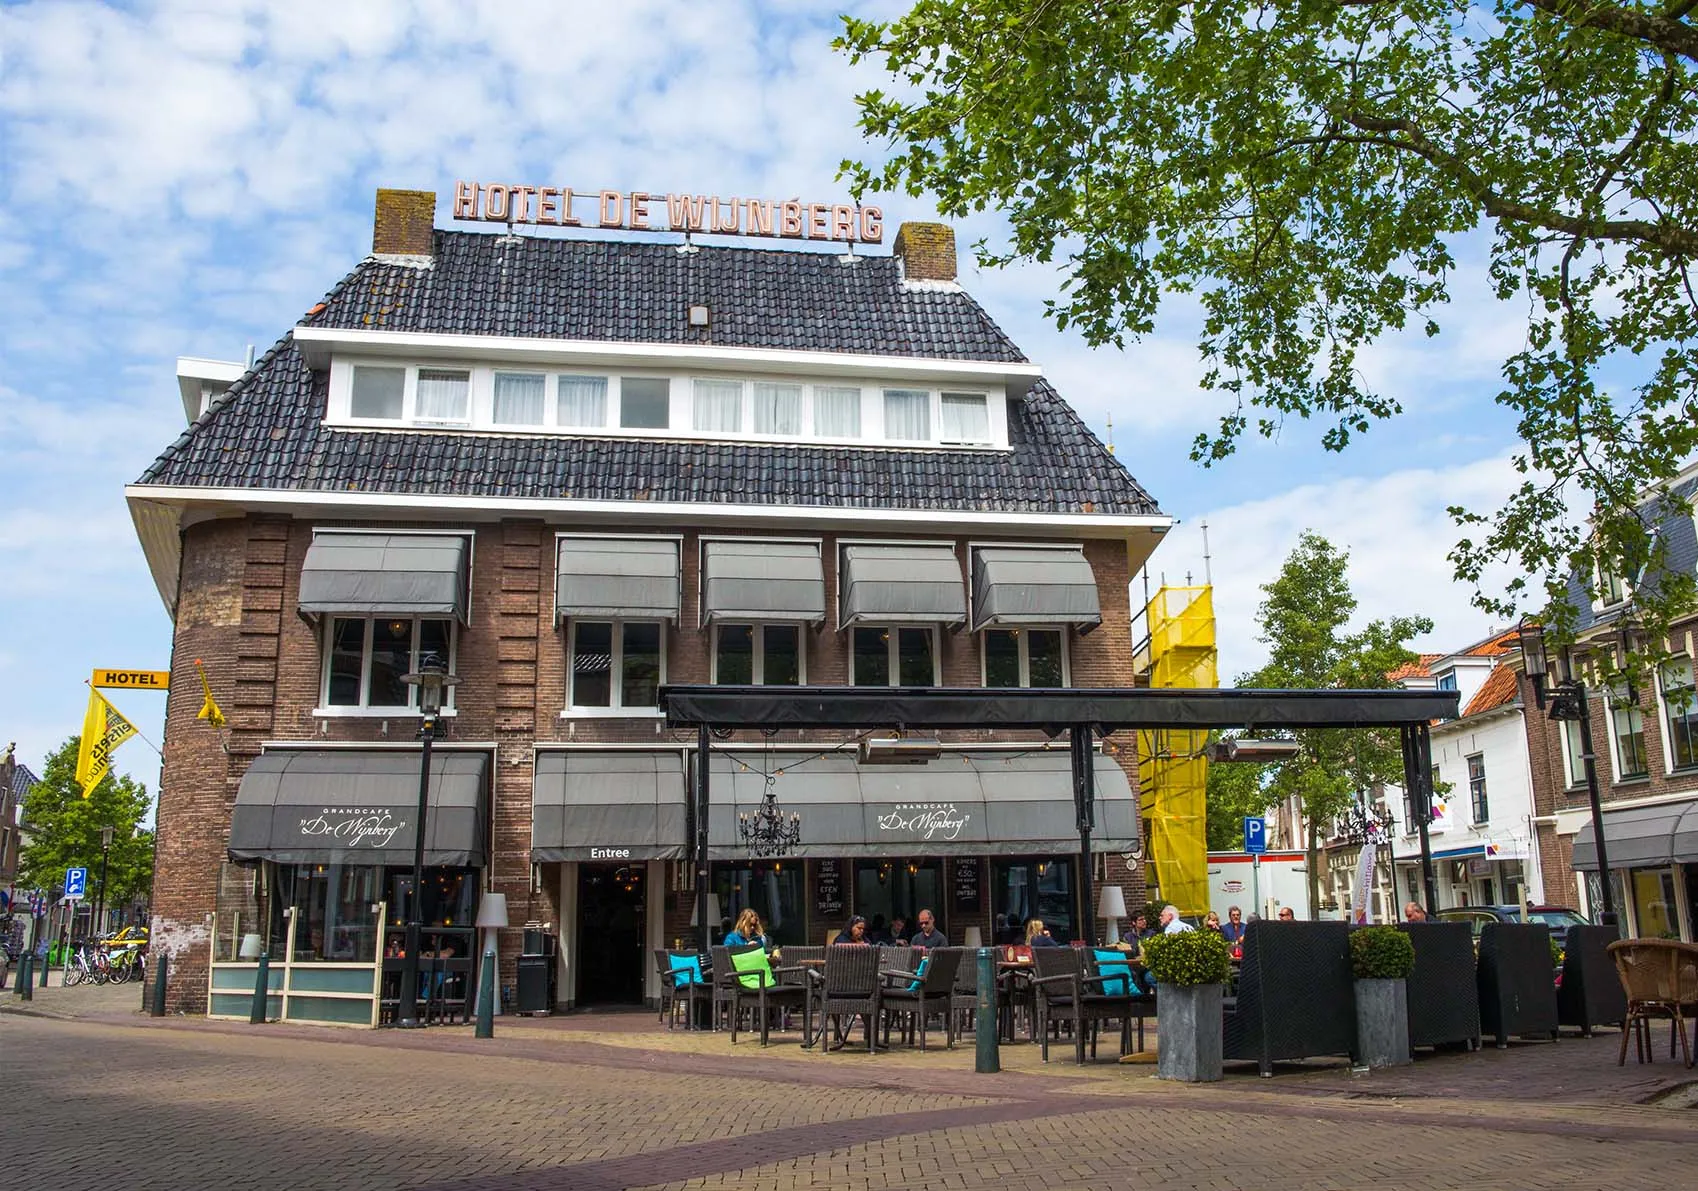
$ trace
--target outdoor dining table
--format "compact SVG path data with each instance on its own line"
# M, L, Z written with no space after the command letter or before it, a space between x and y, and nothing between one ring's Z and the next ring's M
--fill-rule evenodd
M1004 1041L1011 1043L1021 1041L1016 1036L1014 1009L1016 997L1023 997L1033 991L1030 982L1034 969L1033 963L1029 960L997 960L998 984L1005 986L1005 992L998 997L999 1022L999 1033ZM1025 1041L1035 1040L1036 1024L1034 1011L1030 1019L1030 1035Z

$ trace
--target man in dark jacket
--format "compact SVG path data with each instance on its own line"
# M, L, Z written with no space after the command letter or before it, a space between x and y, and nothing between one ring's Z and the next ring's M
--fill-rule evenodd
M912 937L910 942L913 947L929 949L949 946L949 941L943 933L935 929L935 918L931 909L921 909L917 916L919 929Z

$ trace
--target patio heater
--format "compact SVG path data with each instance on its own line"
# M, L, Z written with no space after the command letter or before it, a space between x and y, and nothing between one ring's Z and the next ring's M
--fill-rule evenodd
M406 927L397 1024L398 1028L420 1028L423 1024L418 1013L419 976L418 963L421 944L421 910L423 883L423 864L428 818L429 781L432 745L445 693L459 680L447 672L446 662L433 651L421 657L418 671L403 675L403 681L416 688L421 721L419 735L422 745L411 886Z

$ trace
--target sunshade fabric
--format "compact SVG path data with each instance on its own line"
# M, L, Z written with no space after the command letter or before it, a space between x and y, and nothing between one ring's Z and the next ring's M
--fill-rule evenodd
M596 751L540 751L536 762L533 791L532 858L535 862L676 859L687 855L686 784L683 755L678 752Z
M564 538L559 539L556 599L557 616L677 620L680 606L680 550L676 540L645 538Z
M421 756L418 750L272 749L255 758L241 781L232 814L228 855L234 860L266 859L286 863L411 864L415 840ZM482 752L436 750L431 757L428 813L424 856L426 865L481 866L487 859L489 756Z
M923 765L860 765L853 753L808 754L760 753L714 754L710 779L709 856L723 860L748 856L737 834L737 813L754 813L766 792L768 774L780 810L801 815L801 844L795 855L810 857L846 857L1051 854L1077 852L1079 844L1069 753L1053 750L1034 753L947 753ZM1092 846L1095 851L1130 851L1139 839L1138 806L1125 771L1111 758L1095 754L1095 808Z
M1612 870L1661 866L1675 863L1698 862L1698 798L1681 802L1603 811L1609 861ZM1576 870L1595 871L1599 868L1593 823L1588 822L1575 837L1572 866Z
M468 569L469 537L457 534L322 533L315 536L303 563L299 604L302 613L339 613L380 616L397 614L451 616L465 622L468 612Z
M704 547L703 622L820 622L825 616L825 584L820 548L817 543L745 539L707 541Z
M851 545L844 547L840 619L844 626L856 623L891 624L960 624L966 617L965 594L960 565L953 546L947 543Z
M1095 627L1102 620L1094 573L1079 546L1054 547L979 547L972 552L973 631L989 626L1015 626L1041 624L1070 624Z

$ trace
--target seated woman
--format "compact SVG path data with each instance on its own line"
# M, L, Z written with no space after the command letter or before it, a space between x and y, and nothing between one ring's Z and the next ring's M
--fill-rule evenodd
M752 908L745 908L739 915L733 928L724 938L723 945L727 947L739 947L757 943L770 950L770 944L758 915Z
M1057 947L1062 946L1052 936L1041 919L1035 917L1028 919L1025 930L1025 937L1026 945L1033 948L1046 947Z
M1219 934L1223 934L1222 925L1218 913L1211 909L1206 915L1203 923L1204 929Z
M857 915L851 918L846 929L840 933L834 941L834 945L853 944L865 944L869 943L866 918Z

